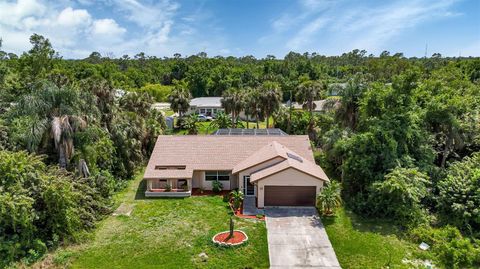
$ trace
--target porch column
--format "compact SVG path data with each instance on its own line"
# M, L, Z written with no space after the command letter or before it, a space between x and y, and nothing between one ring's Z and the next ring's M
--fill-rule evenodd
M151 179L147 179L146 182L147 187L147 191L151 191L152 189L152 180Z
M191 179L187 179L188 189L190 191L192 191L192 179L190 178Z

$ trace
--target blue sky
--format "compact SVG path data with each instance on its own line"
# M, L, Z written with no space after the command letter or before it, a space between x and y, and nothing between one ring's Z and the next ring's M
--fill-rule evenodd
M355 0L235 0L176 1L172 0L149 1L145 0L59 0L55 1L37 0L0 0L0 36L3 40L3 50L19 53L29 49L28 37L33 33L39 33L49 38L58 52L65 58L84 58L94 51L119 57L125 54L132 56L142 51L149 55L161 57L180 53L185 56L204 51L210 56L238 56L253 55L260 58L270 54L281 58L290 51L303 52L315 52L326 55L337 55L358 48L377 55L384 50L403 53L407 56L424 56L426 43L429 55L435 52L450 56L480 56L480 0L395 0L389 1L369 0L365 1Z

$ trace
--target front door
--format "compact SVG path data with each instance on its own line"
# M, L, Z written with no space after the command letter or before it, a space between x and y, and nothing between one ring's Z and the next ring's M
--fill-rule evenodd
M255 189L254 185L250 182L250 176L244 176L244 186L243 184L244 194L247 196L254 196L255 194Z

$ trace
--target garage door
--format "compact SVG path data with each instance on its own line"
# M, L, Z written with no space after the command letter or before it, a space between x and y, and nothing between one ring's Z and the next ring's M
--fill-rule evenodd
M265 186L264 195L264 202L265 206L315 206L316 196L316 186Z

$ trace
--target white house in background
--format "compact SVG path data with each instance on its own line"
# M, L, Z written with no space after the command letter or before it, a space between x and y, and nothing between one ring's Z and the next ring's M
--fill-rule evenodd
M195 114L202 114L208 116L215 117L219 112L224 112L224 108L222 106L221 101L222 97L200 97L198 98L191 99L189 109L186 113L186 115ZM242 111L239 116L240 119L245 120L247 118L244 112ZM252 118L249 119L252 120Z
M189 109L186 113L187 115L194 114L203 114L203 115L215 117L219 112L223 112L225 110L222 108L221 101L222 97L201 97L197 98L191 99L190 103L190 107Z

